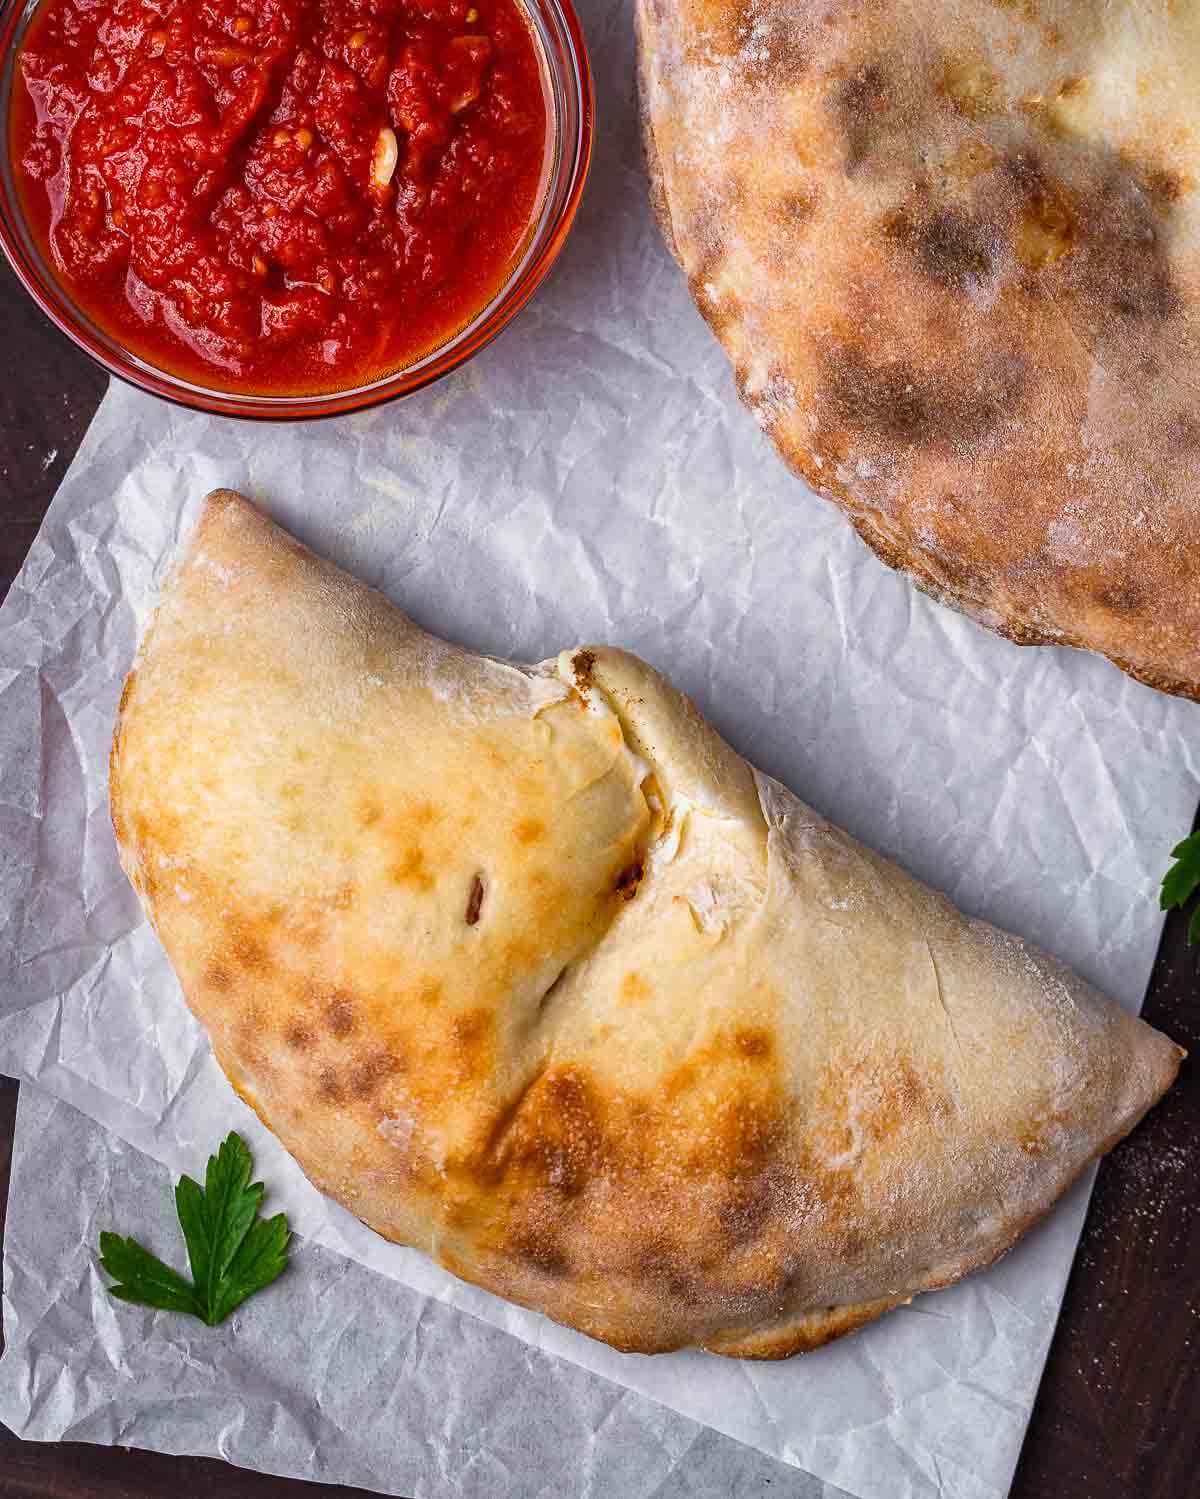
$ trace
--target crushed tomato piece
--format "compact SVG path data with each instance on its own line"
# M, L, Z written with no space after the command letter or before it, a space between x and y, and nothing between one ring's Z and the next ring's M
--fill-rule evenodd
M451 337L497 292L523 243L536 210L547 149L548 118L535 41L517 0L44 0L21 49L10 145L28 219L77 304L142 357L193 380L256 393L313 393L344 388L401 368Z

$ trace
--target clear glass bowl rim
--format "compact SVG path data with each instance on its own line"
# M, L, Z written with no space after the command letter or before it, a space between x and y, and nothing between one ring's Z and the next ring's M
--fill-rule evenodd
M464 329L416 363L365 385L321 394L273 396L223 390L194 383L148 363L118 343L79 309L42 257L23 222L9 154L9 108L21 35L39 0L0 0L0 248L27 292L47 317L89 357L112 375L143 390L191 409L254 420L301 421L365 410L416 392L462 365L494 339L529 301L560 253L573 222L589 171L594 131L594 85L582 29L571 0L519 0L538 32L550 73L555 126L555 152L538 221L523 254L503 288Z

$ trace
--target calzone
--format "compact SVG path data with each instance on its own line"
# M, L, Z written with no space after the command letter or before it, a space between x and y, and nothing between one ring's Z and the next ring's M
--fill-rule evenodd
M665 679L637 658L608 646L575 649L533 667L486 659L432 638L379 594L307 551L237 494L213 493L164 588L124 690L111 754L111 807L122 859L228 1078L319 1187L388 1239L423 1249L456 1275L619 1347L644 1353L696 1345L724 1355L777 1358L814 1347L995 1259L1161 1096L1176 1073L1181 1050L1027 943L959 913L948 901L847 836L736 754Z

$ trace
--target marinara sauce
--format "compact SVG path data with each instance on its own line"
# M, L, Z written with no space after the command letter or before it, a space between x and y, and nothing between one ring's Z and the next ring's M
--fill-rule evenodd
M10 144L28 218L75 302L114 337L150 362L201 383L265 394L324 393L367 381L407 365L454 334L497 293L525 241L539 201L547 155L548 115L536 43L516 0L44 0L22 46Z

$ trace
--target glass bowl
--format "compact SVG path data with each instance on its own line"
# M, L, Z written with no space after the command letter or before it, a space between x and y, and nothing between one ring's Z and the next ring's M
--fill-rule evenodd
M358 411L408 395L457 368L490 342L528 302L560 253L575 216L590 164L594 115L593 83L581 27L570 0L519 0L531 23L542 62L550 122L549 161L543 197L524 247L499 292L450 340L406 367L362 385L311 395L259 395L210 387L182 377L149 362L120 343L77 306L40 249L24 220L10 153L10 111L17 80L16 58L39 0L0 0L0 245L21 282L45 314L90 357L115 376L156 395L195 409L236 417L293 421Z

